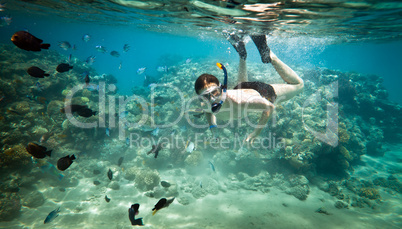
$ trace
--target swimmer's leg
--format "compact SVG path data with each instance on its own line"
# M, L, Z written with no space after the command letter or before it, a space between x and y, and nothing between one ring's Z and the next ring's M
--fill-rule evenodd
M293 84L294 85L299 84L303 84L303 80L297 75L297 73L292 70L289 66L284 63L271 51L270 54L271 63L283 80L289 84Z
M281 77L287 84L271 84L272 87L274 87L275 92L277 96L277 101L275 102L282 102L287 100L293 97L298 94L302 91L304 87L304 83L303 79L300 78L297 73L292 70L289 66L284 63L271 51L270 54L271 63L275 69Z
M240 57L239 62L238 77L237 84L244 82L248 82L248 76L247 71L246 60L241 58Z
M262 62L265 63L269 63L271 62L270 53L270 49L267 44L265 35L250 35L251 38L255 44L260 54Z
M279 59L270 49L267 44L266 37L265 35L250 35L250 36L255 44L260 54L262 62L265 63L270 63L270 61L278 73L282 78L285 81L289 84L303 84L303 80L288 66Z
M243 39L243 36L239 37L238 35L234 34L224 33L224 35L227 39L232 45L238 53L240 58L239 61L238 77L237 84L248 81L247 68L246 63L247 53Z
M233 34L227 33L223 33L223 34L226 38L231 44L235 49L239 55L241 59L246 60L247 56L247 50L246 52L245 44L243 40L243 37L239 37L238 35L231 33Z

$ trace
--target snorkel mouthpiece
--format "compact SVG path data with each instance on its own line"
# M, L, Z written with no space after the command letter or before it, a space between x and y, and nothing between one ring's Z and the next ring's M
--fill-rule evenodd
M224 84L220 87L222 88L222 92L221 101L218 103L213 103L211 107L212 112L215 113L219 111L222 105L226 99L227 87L227 71L225 67L220 63L215 64L221 69L223 70L224 74Z

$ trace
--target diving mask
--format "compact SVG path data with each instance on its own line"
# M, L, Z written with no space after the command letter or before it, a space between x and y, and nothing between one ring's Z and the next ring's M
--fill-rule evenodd
M213 86L204 91L204 92L200 94L201 97L206 99L212 103L214 103L220 97L221 93L221 87L220 85L218 86Z

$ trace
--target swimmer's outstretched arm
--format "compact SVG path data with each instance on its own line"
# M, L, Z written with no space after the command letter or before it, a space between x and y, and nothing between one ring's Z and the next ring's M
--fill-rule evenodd
M247 142L252 142L261 132L265 127L270 118L272 113L274 109L274 105L272 103L265 99L261 98L254 101L250 102L250 107L258 109L262 109L263 111L259 121L258 125L256 125L254 130L251 134L250 133L246 139Z
M266 125L271 115L272 111L273 110L268 110L270 111L263 111L260 119L258 125L251 134L250 133L246 139L247 142L252 142L261 132Z
M210 126L209 128L211 131L213 135L214 133L214 128L217 127L216 120L216 116L214 114L210 113L205 113L206 117L207 120Z

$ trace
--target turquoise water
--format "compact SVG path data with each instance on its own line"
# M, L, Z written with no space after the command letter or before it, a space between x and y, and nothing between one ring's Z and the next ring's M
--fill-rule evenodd
M143 217L144 227L159 228L401 228L401 151L402 125L401 66L400 3L377 1L347 2L296 1L281 4L271 1L122 1L0 1L0 46L0 125L1 131L0 184L0 226L7 228L131 228L127 210L134 203L140 204L138 217ZM193 111L200 107L193 83L202 72L212 74L222 81L224 73L214 65L220 61L229 72L229 89L236 85L239 56L222 32L238 33L264 34L272 51L304 80L304 92L285 102L276 105L270 120L253 144L243 142L259 119L259 112L234 122L218 121L217 133L212 135L206 118ZM284 82L270 64L263 64L256 48L250 38L245 38L249 80L271 84ZM23 29L51 45L49 50L30 52L18 48L10 41L12 34ZM89 106L97 115L87 118L75 114L71 117L59 111L69 103ZM52 150L52 156L41 159L32 157L25 148L31 141ZM51 75L43 79L33 78L26 72L30 66L38 66ZM57 170L58 159L73 154L77 157L67 170ZM173 203L153 215L151 210L160 198L174 198ZM66 73L56 73L56 65L68 62L74 67ZM43 223L48 214L60 206L60 215L47 224ZM86 88L83 79L87 73L92 83L101 90ZM58 43L68 41L74 48L62 49ZM163 144L158 155L151 151L159 142ZM96 56L93 64L84 63L89 56ZM108 50L104 53L95 50L100 45ZM96 123L94 127L82 128L91 121ZM219 143L213 142L216 134L222 139ZM110 51L118 51L119 57L111 56ZM85 34L91 35L88 42L82 39ZM131 46L127 52L122 51L125 44ZM76 94L70 99L68 93L75 90ZM110 168L113 174L112 180L107 174ZM144 73L138 74L139 68L146 68Z

